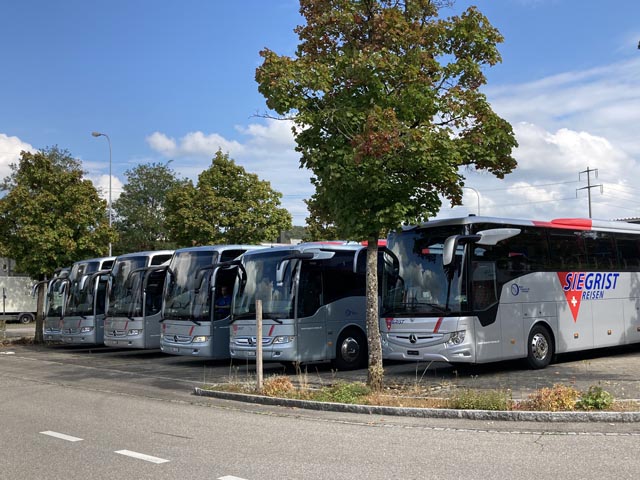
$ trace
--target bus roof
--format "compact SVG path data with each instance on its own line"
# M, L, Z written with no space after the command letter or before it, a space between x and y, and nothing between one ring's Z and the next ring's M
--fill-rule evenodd
M401 227L403 231L408 230L427 228L432 228L440 226L461 225L467 225L479 223L491 223L501 225L512 225L531 226L564 229L569 229L591 231L604 231L625 233L640 233L640 225L622 221L601 220L584 218L563 218L546 221L542 221L470 215L471 216L435 220L431 220L417 225Z

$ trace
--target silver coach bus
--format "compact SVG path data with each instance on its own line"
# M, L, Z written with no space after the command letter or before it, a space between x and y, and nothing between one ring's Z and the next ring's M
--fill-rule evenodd
M232 327L229 347L232 359L256 359L256 323L255 302L260 299L263 304L263 360L288 364L319 361L334 361L336 368L344 370L364 367L367 361L365 276L366 272L366 246L352 242L312 243L248 252L242 257L232 305Z
M53 277L49 282L47 288L45 312L46 312L43 327L44 340L56 342L61 340L61 321L63 317L68 290L68 285L66 280L68 277L71 269L67 267L57 269Z
M553 360L554 354L640 342L640 318L638 312L640 257L640 225L623 222L582 219L556 219L548 222L471 216L465 218L436 220L389 234L387 247L400 259L395 279L384 286L380 326L384 359L439 361L454 363L481 363L520 358L526 359L531 368L544 368Z
M235 268L217 268L217 266L233 260L248 250L266 247L247 245L215 245L186 248L176 250L167 269L162 307L161 334L160 348L164 353L216 359L229 358L229 326L230 294L236 278Z
M104 320L106 301L106 288L109 272L116 257L103 257L75 262L67 279L68 289L68 296L64 315L61 321L61 341L66 344L80 344L99 345L103 344L104 332Z
M160 321L162 298L166 268L173 254L173 250L162 250L160 251L149 251L125 254L117 257L109 274L107 311L104 323L104 342L105 346L142 349L152 349L160 347Z

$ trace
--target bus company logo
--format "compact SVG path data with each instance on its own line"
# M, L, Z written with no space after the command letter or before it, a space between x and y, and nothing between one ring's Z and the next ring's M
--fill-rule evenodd
M574 272L558 272L557 274L564 292L565 296L575 323L576 322L582 300L599 300L605 298L605 292L616 289L620 273L596 273Z
M385 318L385 319L387 330L390 331L393 324L394 325L401 325L405 323L405 319L398 319L390 317Z

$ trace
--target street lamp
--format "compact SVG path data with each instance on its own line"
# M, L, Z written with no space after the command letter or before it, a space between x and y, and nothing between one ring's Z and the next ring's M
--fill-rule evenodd
M464 186L463 189L469 189L473 191L474 191L477 196L477 215L480 216L480 194L477 189L476 189L472 187Z
M107 134L94 131L92 133L92 137L98 137L103 136L107 138L109 149L109 180L108 203L108 222L110 228L112 224L112 207L111 209L112 201L112 154L110 138ZM113 255L112 254L112 245L109 241L109 256Z

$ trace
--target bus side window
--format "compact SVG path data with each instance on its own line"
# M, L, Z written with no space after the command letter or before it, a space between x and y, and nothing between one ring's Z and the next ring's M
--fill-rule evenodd
M472 283L473 301L474 309L479 310L483 310L497 302L496 287L496 280L495 263L490 261L486 262L477 261L472 264Z
M321 269L313 266L310 264L306 264L301 273L300 279L298 303L298 317L307 317L312 315L319 309L322 304L322 298L323 294L322 281L323 275Z

